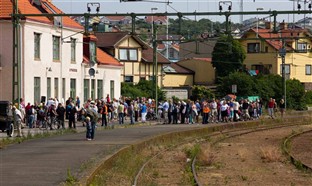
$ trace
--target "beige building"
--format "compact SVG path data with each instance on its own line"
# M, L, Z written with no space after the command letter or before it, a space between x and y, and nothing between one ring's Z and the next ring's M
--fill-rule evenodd
M283 41L284 39L286 53L285 56L285 72L286 78L295 78L302 82L307 90L312 90L312 70L311 35L306 29L298 28L288 28L286 23L280 23L278 33L272 33L272 23L266 23L266 28L259 28L257 34L257 29L251 29L245 33L240 41L246 51L246 58L244 62L247 69L254 70L258 73L267 74L277 74L282 75L282 59L279 54L280 49L283 47ZM256 37L259 37L259 40L255 40Z
M189 58L191 59L187 59L179 61L177 64L181 66L191 70L194 72L195 72L194 77L193 84L196 85L213 85L215 82L215 70L212 65L211 60L211 58Z
M119 60L123 67L121 74L121 81L135 84L142 80L153 80L153 71L154 67L153 58L153 49L136 36L132 35L127 32L105 32L101 33L99 32L95 34L98 40L97 45L100 49L106 52L115 58ZM171 63L163 56L157 52L157 76L158 84L161 88L162 82L162 69L163 65Z
M187 99L189 96L189 92L192 87L194 83L194 76L195 72L191 70L181 66L179 64L175 63L170 63L172 64L166 65L164 66L163 71L164 72L163 79L163 89L166 93L166 98L170 98L173 96L177 97L181 99Z

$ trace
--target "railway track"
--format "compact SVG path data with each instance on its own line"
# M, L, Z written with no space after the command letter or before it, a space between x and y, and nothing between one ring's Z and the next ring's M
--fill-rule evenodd
M286 123L275 125L261 125L253 127L244 128L240 128L229 130L227 131L225 126L225 130L217 131L218 132L208 133L207 135L196 138L196 137L181 141L173 146L169 147L162 151L156 154L145 162L138 172L135 176L133 183L133 185L143 185L147 183L141 184L140 182L140 178L142 175L144 171L144 169L156 159L162 156L167 152L179 147L180 146L187 143L196 141L197 144L205 143L208 140L212 138L216 138L218 139L214 142L215 144L229 138L231 138L256 132L275 129L281 128L290 127L301 125L302 124L300 124L291 122L286 124ZM195 156L190 158L191 162L191 166L194 185L202 185L199 178L197 177L196 166L196 153Z

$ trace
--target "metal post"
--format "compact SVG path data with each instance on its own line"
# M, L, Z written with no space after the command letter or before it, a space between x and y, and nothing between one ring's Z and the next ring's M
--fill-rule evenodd
M158 100L158 94L157 90L158 86L158 71L157 54L157 28L155 24L153 27L154 31L153 29L153 62L154 66L155 74L153 78L155 85L154 83L155 89L155 111L157 115L158 113L157 114Z
M286 50L285 45L285 41L283 38L282 43L282 47L279 51L279 55L281 56L282 60L282 82L283 92L283 96L285 103L285 110L286 108L286 78L285 63Z
M135 21L136 15L133 13L131 13L132 21L132 34L135 34Z
M13 75L12 94L12 102L17 102L19 107L20 103L21 93L21 67L20 48L20 41L19 33L20 35L19 25L19 21L20 17L18 15L17 17L18 11L18 0L14 0L13 7L13 22L12 20L13 28Z

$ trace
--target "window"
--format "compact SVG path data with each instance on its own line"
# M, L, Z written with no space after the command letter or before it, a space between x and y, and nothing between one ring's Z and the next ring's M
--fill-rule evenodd
M89 99L89 79L84 79L84 99L85 101Z
M96 63L97 59L96 61L96 47L95 42L90 42L89 45L90 59L91 63Z
M95 81L93 78L91 81L91 96L92 100L95 100Z
M155 76L149 76L149 81L154 81L155 80Z
M36 59L40 59L40 42L41 34L38 33L34 33L34 58Z
M260 43L248 43L247 46L247 53L259 53L260 51Z
M174 58L174 49L173 48L169 48L169 58Z
M56 36L53 36L53 60L60 60L60 37Z
M103 97L103 80L97 80L97 96L99 99Z
M54 81L54 97L57 98L58 98L59 94L58 96L59 88L59 83L58 78L55 78Z
M311 75L311 65L306 65L305 67L306 71L305 69L306 72L306 75Z
M123 81L128 82L133 82L133 76L125 76L125 80Z
M112 99L115 98L114 93L115 84L114 86L114 80L111 80L110 83L110 94Z
M47 99L51 98L51 78L47 78Z
M38 103L40 103L41 100L40 99L41 94L40 91L40 77L34 77L34 101Z
M251 68L251 70L255 70L262 74L270 74L270 71L271 65L252 65Z
M62 78L62 98L64 98L65 100L66 96L65 98L66 88L66 79L64 78Z
M140 77L140 81L142 81L146 80L146 77Z
M76 96L76 79L70 79L70 96L71 98L75 98Z
M285 74L288 75L290 74L290 65L289 64L285 64ZM282 76L282 68L283 70L282 66L283 67L281 63L280 67L281 71L280 69L280 73Z
M119 49L119 60L124 61L138 61L138 50L136 49Z
M302 53L306 53L307 51L307 43L300 43L298 42L296 47L296 51Z
M76 39L71 38L71 62L74 63L76 62Z

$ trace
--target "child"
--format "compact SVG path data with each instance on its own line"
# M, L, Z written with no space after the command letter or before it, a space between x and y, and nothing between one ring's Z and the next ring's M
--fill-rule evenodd
M87 128L86 133L86 138L89 142L91 139L92 125L90 121L90 117L86 117L85 119L86 125L86 130Z

